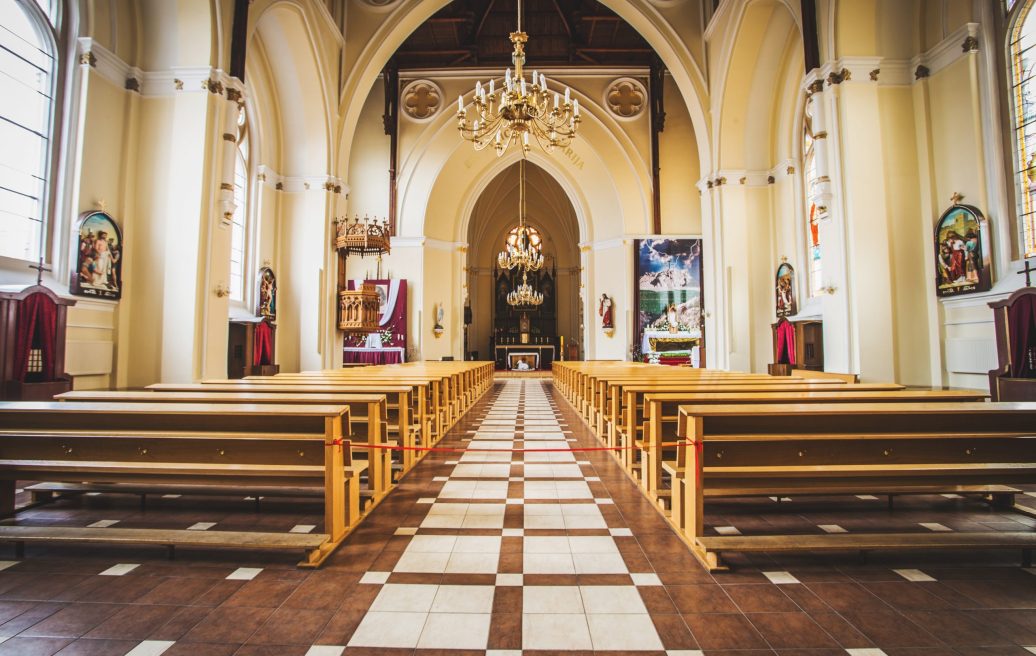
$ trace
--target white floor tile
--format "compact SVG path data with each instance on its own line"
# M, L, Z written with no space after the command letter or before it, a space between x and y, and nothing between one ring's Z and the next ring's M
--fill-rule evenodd
M191 530L204 531L209 529L215 526L217 522L197 522L186 529Z
M225 578L228 580L253 580L262 570L262 568L249 568L243 567L237 569Z
M877 648L855 648L851 649L846 649L847 656L887 656L886 652Z
M919 569L894 569L893 571L907 580L913 582L929 582L937 580Z
M120 520L100 520L95 522L88 525L87 527L92 528L104 528L112 526L118 523Z
M449 553L453 551L457 538L456 536L434 535L419 535L414 536L406 548L405 553Z
M160 498L170 499L174 499L181 498L182 495L178 494L164 494L160 496L162 497Z
M430 498L419 498L416 503L421 504L434 504L435 502L435 498L434 498L428 497Z
M576 573L571 554L559 554L527 553L523 555L523 573L528 574L572 574Z
M585 613L580 587L574 586L526 586L523 590L523 613L551 614L566 613Z
M139 564L118 564L99 573L99 575L108 576L122 576L134 570L140 566Z
M316 525L299 524L294 526L289 532L292 533L309 533L313 531L316 527Z
M395 530L394 535L399 536L412 536L417 534L418 528L414 527L400 527Z
M391 572L382 572L368 571L363 574L359 582L362 584L385 584L390 576Z
M621 555L617 553L612 554L598 553L574 553L572 558L576 574L628 574L628 569Z
M614 501L610 498L595 498L594 500L596 504L603 505L613 505Z
M586 616L593 648L598 651L662 650L663 646L658 636L650 617L646 614L639 615L635 614L596 614Z
M502 538L499 536L469 536L461 535L456 538L456 542L453 548L453 553L499 554L501 549L501 544Z
M585 615L579 614L523 614L523 649L528 650L536 649L549 650L592 650L593 646Z
M772 571L770 572L762 572L770 581L772 583L780 585L781 584L796 584L801 582L799 580L788 572L784 571Z
M465 529L498 529L503 528L504 518L503 514L495 515L488 514L482 515L469 513L464 517L460 528Z
M718 526L713 529L720 535L739 535L741 534L740 530L735 527L731 526Z
M486 650L486 656L522 656L522 650Z
M431 609L431 613L483 613L488 614L492 612L495 590L495 586L469 585L439 585Z
M950 532L954 530L940 523L918 523L923 527L928 529L934 532Z
M584 553L587 554L618 554L619 552L614 540L609 536L568 536L571 553L576 554Z
M159 656L175 644L174 641L148 640L144 640L136 645L134 648L127 652L125 656Z
M704 652L700 650L666 650L667 656L704 656Z
M633 535L631 529L627 528L612 528L608 530L611 536L622 536L627 537Z
M525 529L565 529L565 518L561 516L539 515L526 515L523 519L523 525ZM526 510L531 507L538 504L525 505Z
M647 614L647 610L635 586L580 586L580 593L583 600L584 612L588 614Z
M421 649L485 649L488 641L491 614L445 613L431 613L427 619L417 645Z
M22 561L0 561L0 571L2 571L12 567L16 565Z
M496 579L496 585L501 587L505 586L510 587L523 585L523 574L511 574L505 573L503 574L497 574Z
M453 553L450 557L444 571L447 573L463 573L494 574L498 572L499 557L499 553Z
M360 623L349 642L349 647L356 646L392 648L415 648L417 644L427 618L427 613L368 612Z
M825 532L830 534L834 534L847 533L848 531L842 527L838 525L834 524L822 524L817 527Z
M346 648L345 646L319 645L311 646L304 656L341 656L344 652Z
M651 573L631 573L630 575L635 586L659 586L663 584L657 574Z
M571 548L568 537L564 536L526 536L523 541L523 553L530 554L567 554L571 553Z
M381 589L370 607L369 611L380 612L402 612L425 613L430 611L439 586L433 585L396 584L386 584Z
M502 532L502 537L522 537L524 534L524 529L504 528Z
M524 505L524 499L515 499L509 498L505 501L507 505Z
M865 495L856 495L856 499L857 498L861 500L878 500L878 497L873 495L863 494Z

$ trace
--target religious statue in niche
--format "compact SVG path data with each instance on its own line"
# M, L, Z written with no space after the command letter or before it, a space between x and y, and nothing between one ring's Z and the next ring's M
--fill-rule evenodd
M442 324L444 317L444 312L443 303L436 304L435 317L435 323L433 327L433 334L437 337L441 336L444 332L444 328Z
M794 268L789 264L785 262L780 264L777 270L775 279L776 315L778 319L791 316L797 313L797 305L794 292Z
M940 218L936 225L935 236L936 274L937 296L944 297L986 291L992 288L990 252L988 237L988 222L977 208L959 203L962 196L954 194L954 204Z
M277 301L277 283L275 274L270 267L263 266L259 271L257 286L258 286L256 297L256 315L262 318L272 321L276 321Z
M599 315L602 319L602 329L607 332L614 331L614 316L613 299L606 294L602 294L599 304Z
M101 211L91 211L80 214L76 236L78 251L75 269L71 272L70 293L77 295L116 300L120 299L122 290L121 264L123 245L121 232L111 216Z

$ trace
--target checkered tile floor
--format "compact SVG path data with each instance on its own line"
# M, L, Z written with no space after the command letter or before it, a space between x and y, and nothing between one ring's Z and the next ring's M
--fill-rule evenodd
M1036 655L1036 575L1017 566L1016 554L878 554L866 565L845 554L764 555L735 558L733 572L708 574L607 452L567 450L599 446L571 408L556 399L549 381L511 378L501 382L441 442L458 452L429 454L374 511L319 571L298 570L295 558L280 554L185 550L172 562L154 549L30 547L25 561L0 561L0 654L85 654L273 656L432 655L525 656L611 654L646 656L943 656ZM710 505L705 519L710 531L725 534L783 531L809 533L875 530L1023 530L1036 522L956 495L897 501L897 511L888 513L883 499L865 496L822 500L734 500ZM57 503L20 514L19 523L139 526L223 530L253 527L290 532L322 531L320 504L305 500L228 501L167 495L141 511L135 497L103 494Z

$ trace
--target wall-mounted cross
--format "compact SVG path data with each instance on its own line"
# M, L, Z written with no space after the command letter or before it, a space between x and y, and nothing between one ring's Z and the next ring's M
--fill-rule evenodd
M1024 264L1024 268L1022 271L1016 272L1020 275L1025 275L1026 287L1031 287L1031 274L1036 272L1036 268L1032 267L1031 261L1026 260Z
M42 285L42 278L44 271L50 272L52 269L44 266L43 262L44 262L42 254L39 259L38 264L33 265L29 265L28 268L37 270L37 285Z

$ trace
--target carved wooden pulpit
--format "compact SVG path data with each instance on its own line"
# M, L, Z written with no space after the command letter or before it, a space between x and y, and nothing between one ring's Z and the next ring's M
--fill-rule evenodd
M72 378L65 373L65 345L68 307L76 304L75 300L62 298L43 285L36 284L22 289L6 287L0 289L0 398L7 400L51 400L54 395L72 390Z
M1007 299L989 304L993 310L998 354L998 367L989 372L990 392L993 401L1036 401L1036 287L1027 286L1012 293Z

